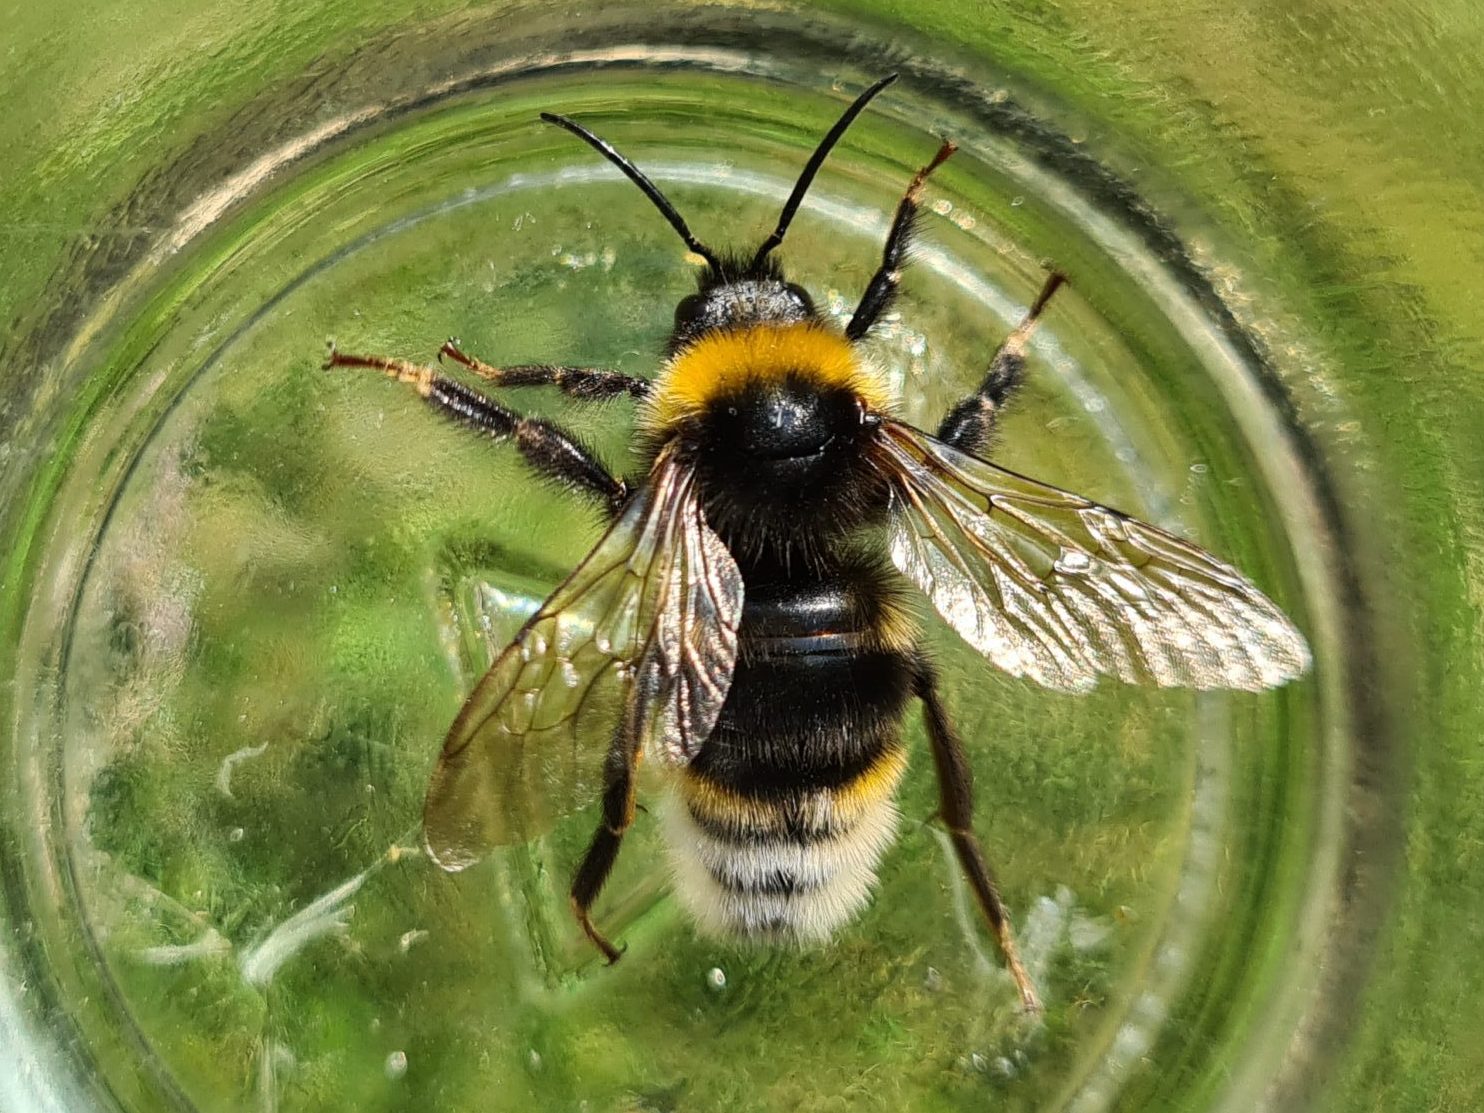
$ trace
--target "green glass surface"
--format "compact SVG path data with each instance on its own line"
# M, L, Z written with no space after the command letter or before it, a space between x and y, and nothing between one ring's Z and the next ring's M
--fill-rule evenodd
M1481 679L1481 352L1480 19L1464 3L1243 5L877 3L560 7L304 4L278 11L152 2L12 11L0 86L0 320L6 392L0 407L0 655L0 1110L1474 1110L1484 1103ZM375 373L320 369L325 344L429 360L447 335L494 363L561 361L655 374L675 304L697 271L648 202L589 149L535 118L545 109L580 117L647 168L708 243L750 245L768 228L809 150L857 88L891 70L904 76L855 126L821 174L779 257L830 315L848 320L907 180L948 134L962 149L935 177L903 300L868 344L912 421L927 427L974 383L1053 263L1071 276L1034 342L1027 387L1005 419L995 459L1190 535L1248 572L1308 633L1317 661L1309 678L1264 695L1154 691L1109 683L1076 698L1009 680L928 620L951 709L971 744L982 833L1048 1009L1025 1018L933 819L936 791L915 712L901 828L867 912L826 948L775 951L699 938L672 899L654 819L642 814L596 913L629 953L606 968L570 922L565 889L596 818L580 811L545 838L450 878L418 851L420 801L446 725L491 657L598 536L598 518ZM571 424L617 468L632 472L630 403L588 406L521 389L511 404Z

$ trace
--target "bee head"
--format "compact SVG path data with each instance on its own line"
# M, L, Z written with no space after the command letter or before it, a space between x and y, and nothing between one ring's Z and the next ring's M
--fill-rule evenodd
M793 324L816 319L816 310L812 299L804 288L786 280L774 262L770 259L753 266L721 260L704 271L698 292L683 298L676 306L669 351L672 355L709 332L738 328L757 323Z
M698 291L678 303L666 365L640 411L640 424L651 460L676 439L695 464L697 481L710 523L734 546L806 550L885 511L888 493L866 450L888 405L884 383L859 361L849 339L824 327L806 290L786 280L774 257L824 160L866 105L897 78L889 74L860 93L814 149L783 206L774 229L751 255L721 255L698 238L662 191L610 143L567 117L543 112L542 119L577 136L607 159L644 193L692 253L706 262Z

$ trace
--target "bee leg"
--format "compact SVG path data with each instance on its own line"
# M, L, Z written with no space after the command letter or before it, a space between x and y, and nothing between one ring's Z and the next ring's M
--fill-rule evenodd
M649 393L651 385L648 381L613 370L555 365L519 365L496 367L464 352L457 339L450 338L439 351L439 359L446 357L460 364L479 377L499 386L513 387L554 385L564 395L581 401L603 401L625 394L635 398L643 398Z
M915 677L915 691L924 704L927 729L939 783L940 799L939 815L948 831L961 867L994 934L1006 966L1016 983L1024 1010L1037 1013L1041 1007L1034 985L1019 956L1009 919L981 845L973 830L973 793L972 774L961 743L952 726L937 691L935 671L925 660L919 660Z
M896 297L918 215L920 199L927 179L932 172L955 152L956 144L945 140L932 160L917 172L898 206L883 252L882 263L872 278L845 331L848 338L853 341L861 339L889 307Z
M615 863L624 835L631 824L636 810L634 770L637 750L631 739L632 730L621 728L610 747L605 765L601 821L575 876L570 895L574 915L588 938L603 954L610 964L616 963L624 952L612 944L591 922L590 911Z
M987 448L991 440L998 413L1023 382L1026 346L1036 327L1041 313L1058 288L1065 282L1065 276L1053 270L1049 275L1037 297L1021 322L1004 340L992 358L988 371L978 390L957 404L942 422L937 433L939 439L962 451L979 454Z
M429 367L390 357L349 355L331 347L324 368L346 367L376 369L412 387L439 412L462 425L497 441L513 440L523 459L534 471L568 489L592 496L604 503L611 514L616 514L628 499L629 485L611 474L592 451L559 426L544 420L525 417Z

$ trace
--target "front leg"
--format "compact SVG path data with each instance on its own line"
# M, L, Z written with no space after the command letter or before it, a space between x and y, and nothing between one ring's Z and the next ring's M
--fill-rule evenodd
M932 172L958 149L951 141L944 141L932 160L917 172L899 204L883 250L882 260L845 329L847 338L853 341L860 340L895 300L909 253L925 183Z
M1003 342L992 358L987 374L977 391L956 405L944 420L936 434L939 439L964 452L981 456L990 444L998 414L1023 381L1026 347L1037 325L1041 313L1065 278L1061 273L1052 271L1020 325Z
M555 423L523 416L430 368L404 360L379 356L360 356L339 352L332 345L324 368L348 367L376 369L413 388L438 411L462 425L498 441L513 440L524 461L542 477L600 500L611 515L617 513L628 499L628 484L612 475L591 450Z
M614 370L556 365L518 365L495 367L462 351L459 340L451 338L440 349L439 358L447 357L462 365L476 375L496 385L510 387L554 385L564 395L581 401L602 401L626 394L636 399L645 397L650 391L650 382Z
M953 729L938 693L935 671L925 659L919 658L914 679L916 693L924 705L927 729L938 779L940 796L940 816L948 831L961 867L994 934L1006 966L1014 979L1024 1008L1029 1012L1039 1012L1041 1006L1033 984L1020 959L1007 913L980 843L973 830L973 793L972 774L961 743Z

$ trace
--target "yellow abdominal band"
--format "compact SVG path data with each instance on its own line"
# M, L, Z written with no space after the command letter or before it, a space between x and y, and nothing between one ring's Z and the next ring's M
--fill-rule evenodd
M801 819L822 837L850 830L872 808L893 796L906 768L906 753L899 743L887 745L876 759L853 780L837 788L801 793L792 808L802 809ZM782 831L789 819L789 812L776 805L749 798L711 780L686 771L679 780L680 795L691 812L698 819L760 834L775 834Z

